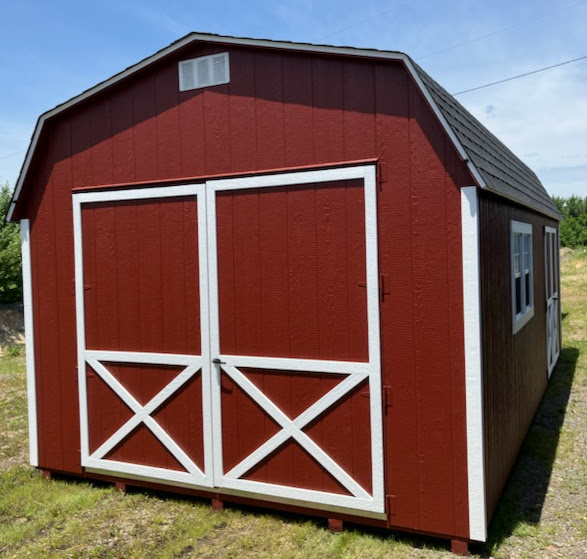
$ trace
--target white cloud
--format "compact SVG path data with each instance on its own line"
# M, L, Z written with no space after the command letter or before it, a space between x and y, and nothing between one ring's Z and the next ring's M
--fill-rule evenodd
M587 71L563 67L551 71L496 86L491 93L491 103L496 109L487 111L489 93L485 90L461 96L460 100L476 117L528 164L534 169L563 169L587 164L587 98L584 93L587 82Z

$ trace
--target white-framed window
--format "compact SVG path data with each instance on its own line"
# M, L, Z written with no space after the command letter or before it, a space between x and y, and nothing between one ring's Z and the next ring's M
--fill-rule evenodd
M534 315L533 257L532 250L532 224L512 220L510 232L511 291L512 323L513 334L517 333Z

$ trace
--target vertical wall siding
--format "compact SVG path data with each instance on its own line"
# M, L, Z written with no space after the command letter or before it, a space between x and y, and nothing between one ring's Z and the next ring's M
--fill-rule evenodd
M491 518L531 421L547 384L545 295L544 274L544 226L557 227L557 222L524 209L488 193L482 191L479 201L481 258L483 379L487 508L488 518ZM512 333L510 261L510 220L515 220L533 224L534 316L517 334Z
M381 184L378 193L379 266L389 292L381 303L382 351L385 384L393 388L393 406L385 412L385 458L387 493L393 497L389 525L464 537L468 536L464 380L461 285L460 187L474 183L412 80L400 64L248 49L230 48L231 83L222 86L178 93L177 60L224 50L194 47L172 60L165 61L60 117L34 183L28 213L38 212L32 227L38 357L41 467L79 471L75 352L71 187L145 180L149 181L230 172L241 172L378 157Z

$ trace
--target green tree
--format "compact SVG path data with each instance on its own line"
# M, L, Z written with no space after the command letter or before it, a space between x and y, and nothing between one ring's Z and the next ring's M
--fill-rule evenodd
M8 303L22 300L22 277L21 254L21 244L19 228L18 224L12 223L7 223L5 219L10 202L11 194L8 183L5 183L0 189L0 303Z
M557 206L563 217L560 226L560 241L562 246L574 248L580 246L587 246L587 197L584 198L574 195L568 198L554 197L553 199Z

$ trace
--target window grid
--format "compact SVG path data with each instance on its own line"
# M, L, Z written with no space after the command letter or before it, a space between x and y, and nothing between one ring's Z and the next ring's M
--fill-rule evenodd
M533 269L532 246L532 224L515 221L511 221L511 271L512 293L512 326L514 334L520 330L532 317L534 313L533 296Z

